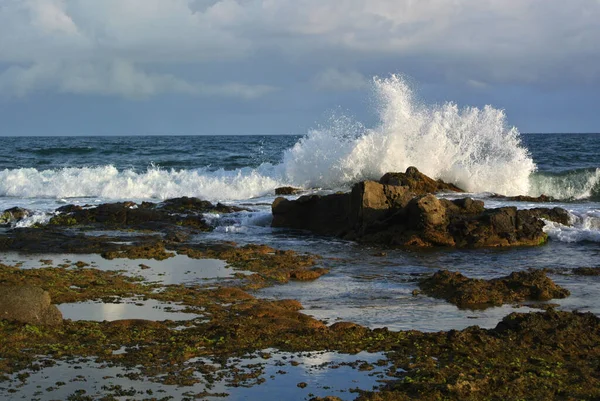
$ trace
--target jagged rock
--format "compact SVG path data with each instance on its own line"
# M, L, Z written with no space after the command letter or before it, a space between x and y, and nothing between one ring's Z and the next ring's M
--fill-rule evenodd
M50 296L47 291L35 286L27 285L20 286L8 285L0 285L0 319L15 321L33 325L52 326L62 325L62 315L56 306L51 304Z
M474 279L469 278L457 272L451 272L447 270L440 270L431 277L423 280L418 284L422 292L430 296L444 299L460 308L482 308L501 305L507 303L527 300L544 301L556 298L565 298L570 294L568 290L556 285L546 274L545 270L534 270L523 272L513 272L508 276L490 280Z
M415 167L412 166L407 168L406 173L387 173L378 181L382 184L397 186L406 186L411 191L417 194L422 194L442 192L466 192L453 184L447 183L441 180L435 180L422 173Z
M473 200L469 198L454 200L439 199L431 194L419 195L415 193L426 189L454 188L423 175L413 168L409 168L406 174L387 174L378 182L366 181L355 184L350 193L339 193L327 196L311 195L303 196L293 202L284 198L277 198L272 206L273 217L272 226L309 230L319 235L331 235L366 243L423 247L432 246L484 247L507 246L531 246L545 243L548 237L543 231L544 223L541 218L565 224L569 223L569 215L566 210L558 208L538 208L518 211L515 207L508 207L486 210L482 201ZM404 185L392 185L388 183L408 184Z

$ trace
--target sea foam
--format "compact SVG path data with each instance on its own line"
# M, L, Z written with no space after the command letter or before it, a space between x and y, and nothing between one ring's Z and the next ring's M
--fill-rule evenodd
M527 150L521 143L518 130L507 125L505 112L489 106L460 108L452 101L441 105L425 105L416 101L414 94L406 80L402 76L393 75L387 79L374 78L374 88L379 107L379 124L375 128L367 129L345 117L333 121L330 126L312 131L292 148L285 152L283 166L286 176L297 185L327 187L335 187L365 179L378 179L386 172L403 171L410 166L416 166L424 173L434 178L452 182L470 192L494 192L507 195L525 194L529 192L529 176L535 169L535 165Z

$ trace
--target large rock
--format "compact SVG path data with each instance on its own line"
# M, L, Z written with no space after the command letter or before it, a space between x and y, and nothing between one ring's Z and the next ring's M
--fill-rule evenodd
M27 285L22 286L0 285L0 318L34 325L55 326L62 324L62 315L56 306L51 304L50 294L39 287Z
M322 235L349 236L354 237L376 221L383 219L404 208L415 195L405 187L384 185L374 181L365 181L355 184L350 193L338 193L326 196L316 195L306 195L292 201L282 197L277 198L272 205L273 220L271 226L309 230Z
M399 173L387 174L378 182L366 181L355 184L350 193L339 193L325 196L307 195L293 201L278 197L272 205L273 219L272 226L309 230L319 235L331 235L367 243L407 246L446 246L469 247L526 246L544 244L548 239L543 230L545 219L568 224L570 215L563 209L538 208L527 210L518 210L514 207L508 207L485 210L483 202L468 198L453 200L439 199L431 193L418 194L425 190L460 190L452 185L430 179L412 167L405 174Z

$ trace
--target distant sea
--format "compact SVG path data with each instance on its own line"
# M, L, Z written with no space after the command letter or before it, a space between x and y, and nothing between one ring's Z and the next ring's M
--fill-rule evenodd
M508 312L530 308L511 305L480 311L462 311L440 300L412 296L415 277L443 268L460 271L472 277L494 277L529 268L549 268L560 274L551 277L572 291L573 296L556 302L564 309L590 310L600 315L599 279L568 274L571 267L600 267L600 134L522 134L507 124L504 112L493 107L460 109L452 103L436 106L425 106L412 102L412 94L402 81L388 80L378 83L380 124L370 129L346 116L333 117L327 124L301 136L143 136L106 137L0 137L0 211L17 205L36 212L18 225L25 226L47 221L57 207L70 203L85 205L122 200L157 201L185 195L247 207L253 210L230 215L211 215L215 231L197 236L196 241L234 241L238 243L264 243L277 247L324 254L333 272L311 284L276 287L263 290L263 296L281 296L299 299L311 314L326 319L346 319L373 327L386 326L397 329L441 330L458 329L474 324L491 328ZM402 171L414 165L427 175L458 184L472 197L483 200L488 208L513 205L524 209L541 205L501 200L490 195L548 195L558 200L546 206L560 206L570 211L573 224L568 227L548 222L545 228L551 239L548 245L532 248L507 249L410 251L390 249L385 257L374 257L375 250L344 241L270 228L270 208L277 186L296 186L311 194L348 190L355 181L379 178L388 171Z

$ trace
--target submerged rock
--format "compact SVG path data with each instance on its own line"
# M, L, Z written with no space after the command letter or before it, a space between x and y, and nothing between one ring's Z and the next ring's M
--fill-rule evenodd
M422 191L461 190L455 187L425 176L414 168L409 168L406 173L388 173L378 182L366 181L355 184L350 193L339 193L325 196L313 195L303 196L293 201L277 197L272 206L273 217L272 226L309 230L319 235L331 235L366 243L420 247L435 246L479 247L537 245L545 243L548 237L543 231L545 219L568 225L570 217L566 210L558 208L538 208L518 211L515 206L485 210L483 202L468 198L453 200L439 199L432 194Z
M545 270L535 270L523 272L513 272L508 276L490 280L474 279L469 278L457 272L451 272L447 270L440 270L431 277L423 280L419 284L422 292L432 297L444 299L460 308L478 309L526 300L543 301L558 298L565 298L570 295L569 291L557 285L547 276Z
M33 325L52 326L57 326L62 324L62 314L55 305L52 305L49 293L41 288L30 285L0 285L0 319L10 320Z

